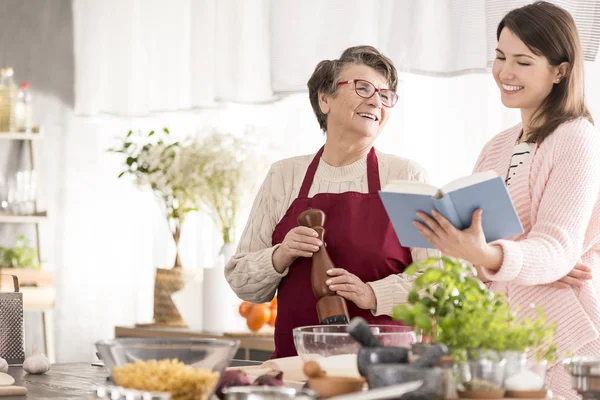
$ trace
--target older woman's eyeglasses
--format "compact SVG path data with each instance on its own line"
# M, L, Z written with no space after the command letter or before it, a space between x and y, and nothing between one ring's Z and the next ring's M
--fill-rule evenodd
M355 91L357 95L363 98L367 99L372 97L375 93L379 93L382 104L386 107L390 108L394 106L398 100L398 96L395 92L390 89L380 89L376 88L373 84L365 80L355 79L351 80L338 82L337 86L347 84L354 83L355 87Z

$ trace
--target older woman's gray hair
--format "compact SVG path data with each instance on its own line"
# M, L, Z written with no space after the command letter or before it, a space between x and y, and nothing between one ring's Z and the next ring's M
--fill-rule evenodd
M316 67L307 84L309 91L309 96L312 107L319 123L320 128L325 132L327 131L327 115L322 112L319 105L319 93L331 95L336 92L340 75L346 66L353 64L365 65L372 68L382 74L387 81L390 90L396 91L398 80L397 70L394 66L392 61L372 46L357 46L346 49L338 60L322 60Z

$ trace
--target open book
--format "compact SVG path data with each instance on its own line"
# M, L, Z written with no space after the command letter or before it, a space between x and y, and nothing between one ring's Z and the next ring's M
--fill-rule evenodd
M436 209L458 229L465 229L470 226L473 212L480 207L483 211L482 225L486 240L490 242L522 233L523 229L503 181L494 171L487 171L478 173L452 181L440 189L426 183L415 181L391 181L379 193L383 203L400 243L406 247L413 247L434 248L411 223L419 219L416 215L417 211L421 211L431 216L431 210Z

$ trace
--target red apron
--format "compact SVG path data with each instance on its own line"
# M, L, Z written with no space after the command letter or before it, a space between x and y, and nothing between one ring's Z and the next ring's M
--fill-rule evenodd
M343 268L360 278L364 282L370 282L382 279L392 274L402 273L405 267L412 262L410 249L402 246L399 242L379 196L380 182L377 157L373 147L367 157L367 175L369 192L365 194L354 192L347 192L339 194L320 193L309 199L308 195L324 148L322 147L311 162L304 178L299 194L275 228L272 237L273 245L281 243L288 232L298 225L297 220L298 215L310 207L323 210L327 216L325 223L327 250L336 268ZM300 326L319 325L316 308L316 299L313 293L311 283L312 258L298 257L289 268L289 272L281 281L278 288L278 309L275 328L275 351L273 358L293 356L297 355L293 340L292 329ZM388 316L373 316L370 310L359 309L352 301L347 301L350 317L361 316L370 323L379 324L402 324Z

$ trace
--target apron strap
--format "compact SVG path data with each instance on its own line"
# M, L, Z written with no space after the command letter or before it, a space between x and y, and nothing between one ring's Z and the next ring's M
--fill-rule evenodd
M375 148L372 147L367 157L367 177L368 183L369 193L374 194L378 193L381 189L380 179L379 175L378 160L376 154Z
M323 145L316 154L308 168L306 173L299 193L298 198L304 198L308 197L308 196L319 162L324 149Z
M379 174L378 161L374 147L372 147L367 156L367 171L368 189L370 194L378 193L381 189ZM302 185L299 192L298 198L307 198L321 157L324 150L324 146L322 146L311 162L304 177Z

